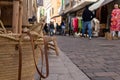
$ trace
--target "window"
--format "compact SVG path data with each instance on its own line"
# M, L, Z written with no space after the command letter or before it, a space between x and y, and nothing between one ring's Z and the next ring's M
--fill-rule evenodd
M54 14L54 8L52 8L52 14Z
M52 15L52 11L50 9L50 17Z

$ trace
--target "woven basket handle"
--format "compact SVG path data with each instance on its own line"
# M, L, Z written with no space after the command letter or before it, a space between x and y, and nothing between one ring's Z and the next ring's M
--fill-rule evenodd
M47 78L49 74L49 65L48 61L47 48L47 44L44 38L44 50L46 51L43 52L40 46L38 46L40 49L42 56L42 60L43 60L43 54L45 54L45 58L46 68L46 74L45 75L43 74L42 73L39 69L36 62L35 55L35 45L34 47L35 44L32 36L29 32L28 34L30 37L32 48L34 61L36 69L39 75L43 78ZM43 64L42 65L43 67ZM42 61L42 62L43 62L43 61Z
M18 75L18 80L21 80L22 68L22 49L21 44L21 40L20 38L18 47L19 51L19 62Z

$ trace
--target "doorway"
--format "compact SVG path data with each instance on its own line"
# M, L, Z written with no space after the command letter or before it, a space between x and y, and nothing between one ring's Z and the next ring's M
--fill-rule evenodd
M96 16L98 20L99 18L100 24L100 30L99 35L100 37L104 37L105 36L105 32L107 25L107 21L108 13L108 9L107 5L105 5L101 7L96 11Z

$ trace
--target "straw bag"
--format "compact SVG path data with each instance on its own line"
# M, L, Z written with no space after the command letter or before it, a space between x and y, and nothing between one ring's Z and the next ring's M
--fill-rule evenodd
M105 34L105 38L108 40L112 40L112 36L110 32L106 32Z
M36 69L37 71L42 78L46 78L48 76L49 70L48 65L49 67L48 63L48 59L45 45L44 48L44 52L45 50L44 54L43 51L40 45L41 45L41 42L33 39L32 35L29 34L30 38L30 40L24 40L18 37L15 38L15 37L10 36L6 34L0 34L0 80L33 80ZM42 59L40 60L43 60L43 54L45 55L46 65L46 75L44 76L38 68L37 65L40 58L39 59L40 55ZM41 54L38 54L39 53Z
M35 71L37 70L37 71L41 78L47 78L49 73L49 68L47 52L47 44L46 40L39 36L38 38L38 34L34 33L30 31L25 34L20 35L12 33L7 33L7 31L4 26L1 20L0 19L0 23L2 27L2 29L0 31L2 30L2 34L0 34L0 80L33 80L34 78ZM42 71L43 65L44 64L43 61L45 57L45 63L46 63L44 67L46 68L46 73L44 76L41 71ZM41 68L37 68L39 67L37 66L39 62L37 61L41 61ZM43 50L41 46L41 44L43 46Z

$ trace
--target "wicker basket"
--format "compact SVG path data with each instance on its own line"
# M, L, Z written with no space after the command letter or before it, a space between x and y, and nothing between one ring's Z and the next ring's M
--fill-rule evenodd
M24 41L24 40L20 42L20 40L13 37L12 39L12 37L0 35L0 80L33 80L36 69L34 62L33 55L33 53L30 41ZM35 52L37 53L41 53L41 52L38 48L37 46L35 49ZM40 56L40 54L37 54L35 56L37 62ZM22 54L20 54L19 45L20 43L21 45L21 50ZM38 45L41 43L37 42L36 45ZM23 61L20 61L21 60Z
M108 40L112 40L113 38L111 33L110 32L106 32L105 34L105 38Z
M3 29L2 29L3 31L1 35L0 33L0 80L32 80L34 79L34 75L37 69L38 74L43 78L47 78L49 74L49 68L47 52L47 44L46 40L43 40L42 28L39 27L38 31L39 33L39 35L34 32L31 31L26 34L18 35L11 33L7 33L7 32L1 20L0 19L0 23ZM40 70L39 70L37 66L39 60L40 62L40 56L41 58L41 67L43 67L43 54L45 59L46 67L46 75L43 75ZM43 46L44 44L44 48L43 49L45 54L44 54L41 48L41 44ZM34 29L32 30L34 31Z

